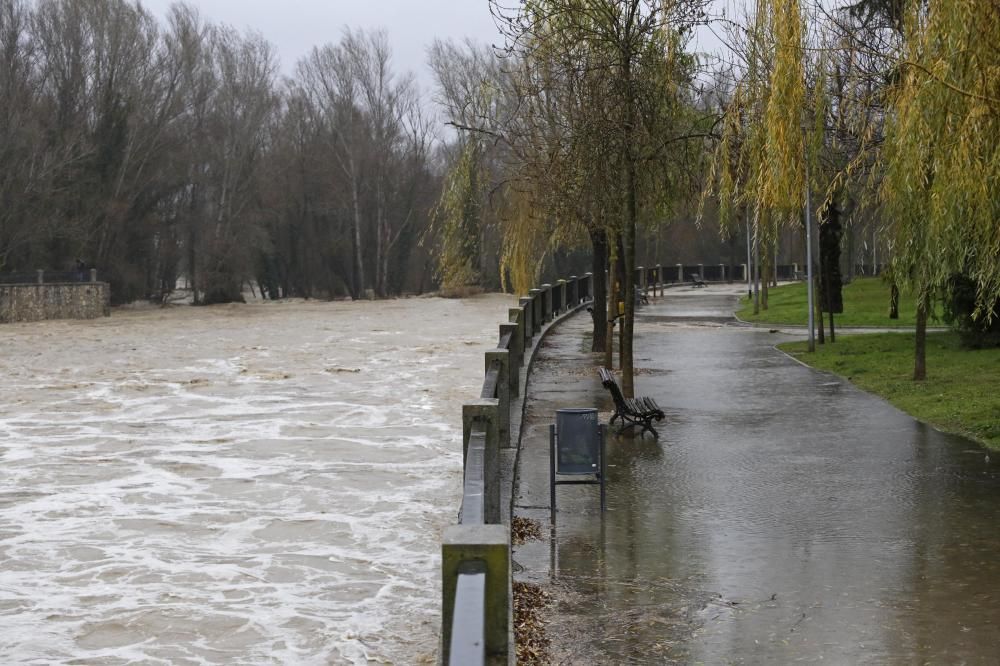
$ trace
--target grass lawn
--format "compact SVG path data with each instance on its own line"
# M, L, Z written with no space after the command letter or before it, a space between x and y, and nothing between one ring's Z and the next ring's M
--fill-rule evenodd
M879 278L859 278L844 287L843 295L845 312L834 317L837 326L875 327L879 328L902 327L913 327L915 323L915 308L914 299L905 293L901 294L899 306L900 319L889 319L889 287ZM770 324L807 325L807 304L806 283L799 282L778 287L769 291L769 309L753 316L752 300L741 298L741 307L737 314L742 320ZM828 314L823 319L828 322Z
M909 333L882 333L838 337L836 344L817 345L817 353L806 353L806 342L785 343L778 347L811 366L841 375L863 389L881 396L900 409L942 430L967 436L995 449L1000 449L1000 349L966 350L960 348L957 334L951 332L929 333L927 344L928 379L923 382L912 382L914 335Z

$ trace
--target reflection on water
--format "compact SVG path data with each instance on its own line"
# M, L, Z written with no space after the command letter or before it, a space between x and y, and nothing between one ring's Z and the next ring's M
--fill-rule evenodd
M460 403L479 391L483 348L492 342L510 301L500 296L467 300L417 299L372 303L284 303L122 312L107 320L0 326L0 374L0 470L0 650L4 663L78 660L82 663L364 663L368 658L407 663L430 658L436 648L438 534L454 517L460 492Z
M1000 530L1000 477L979 446L959 438L943 435L831 376L801 367L774 350L775 336L763 331L685 326L660 321L641 326L639 348L650 371L636 379L640 393L654 395L668 414L660 443L623 439L612 442L608 491L609 511L602 520L587 492L560 494L560 517L551 553L552 579L564 591L554 618L557 653L566 658L590 658L609 663L789 663L795 661L842 663L994 663L1000 653ZM554 396L549 408L563 407ZM592 400L606 401L597 389Z

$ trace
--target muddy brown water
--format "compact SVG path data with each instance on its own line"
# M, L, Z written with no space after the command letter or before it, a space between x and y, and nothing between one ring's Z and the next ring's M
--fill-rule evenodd
M736 298L724 288L668 291L667 299L644 309L638 328L638 393L654 396L668 414L660 441L620 438L610 441L608 512L601 517L593 487L561 487L556 531L515 551L523 579L547 585L558 601L547 610L555 663L680 663L735 664L796 663L1000 663L1000 477L997 458L971 441L937 432L836 377L803 367L773 348L783 337L721 321ZM548 340L532 382L516 513L537 518L548 527L546 428L556 407L597 405L608 415L611 406L595 375L587 379L579 352L590 322L580 316Z
M455 519L461 487L460 404L480 392L483 351L496 341L497 324L505 320L510 298L488 296L468 300L412 299L371 303L298 302L118 311L109 319L0 325L0 631L0 663L174 664L237 663L327 664L432 662L436 649L439 600L439 535Z

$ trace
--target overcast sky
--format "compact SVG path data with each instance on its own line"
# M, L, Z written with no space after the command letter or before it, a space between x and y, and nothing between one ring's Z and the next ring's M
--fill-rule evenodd
M467 36L483 43L497 43L500 39L490 13L488 0L189 0L209 22L228 24L241 31L252 30L260 33L278 49L284 73L292 74L295 62L316 46L338 41L345 27L370 29L386 28L393 50L395 69L400 72L410 71L417 75L423 94L427 94L432 83L431 75L426 63L426 50L435 37L461 39ZM140 0L141 4L163 19L173 0Z
M412 72L416 77L423 99L428 102L432 99L434 83L427 61L427 49L435 38L462 40L467 36L479 43L502 45L503 41L490 13L488 0L188 0L208 22L227 24L242 32L255 30L275 46L281 61L282 73L294 74L295 63L314 47L339 41L345 28L386 29L393 52L393 68L397 73ZM697 29L692 49L716 53L721 47L719 25ZM712 0L709 14L717 17L723 12L731 18L738 16L748 0ZM138 0L162 20L175 0Z

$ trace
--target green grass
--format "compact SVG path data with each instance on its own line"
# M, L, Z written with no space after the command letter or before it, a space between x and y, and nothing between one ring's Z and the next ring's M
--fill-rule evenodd
M1000 349L972 350L960 349L958 335L952 332L929 333L927 344L927 380L918 383L912 380L914 345L914 335L905 333L882 333L838 337L837 343L819 346L813 355L806 352L806 342L781 344L779 348L811 366L841 375L863 389L881 396L900 409L942 430L963 435L1000 450Z
M915 310L914 299L905 293L900 296L899 319L888 319L890 288L879 278L861 278L843 287L844 313L835 316L836 326L889 328L894 327L911 327L915 325ZM758 323L788 325L807 325L807 304L806 283L800 282L769 289L769 309L753 316L752 300L741 298L741 307L737 314L743 320ZM828 322L828 314L823 318Z

